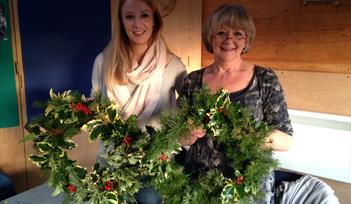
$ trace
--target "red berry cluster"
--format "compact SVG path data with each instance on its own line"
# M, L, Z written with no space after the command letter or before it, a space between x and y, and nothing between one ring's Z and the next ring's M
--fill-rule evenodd
M244 176L240 176L236 178L235 182L237 185L241 185L244 181Z
M92 113L90 109L86 106L80 103L80 102L76 103L78 104L70 103L70 108L75 111L79 112L83 112L86 115L91 115Z
M123 139L123 144L127 145L131 145L130 144L132 141L132 137L130 136L128 136Z
M69 184L67 187L67 188L69 191L69 192L73 193L77 192L76 188L77 187L72 184Z
M112 190L112 181L107 181L105 184L104 188L107 192L108 191Z
M161 154L159 158L161 162L164 161L166 161L168 157L166 156L168 155L162 154Z

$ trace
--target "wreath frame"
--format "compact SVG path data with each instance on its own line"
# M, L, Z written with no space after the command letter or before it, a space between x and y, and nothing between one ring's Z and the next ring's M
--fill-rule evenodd
M135 202L134 194L143 186L152 186L160 193L165 203L201 203L205 196L210 203L251 203L263 196L260 188L264 176L268 175L271 169L277 166L277 162L273 159L271 150L262 148L266 138L273 129L265 123L257 123L248 109L243 109L238 105L230 102L228 92L221 90L212 94L209 89L205 88L195 94L195 103L191 104L187 99L182 99L178 108L163 112L161 119L162 128L157 130L147 126L147 133L142 132L137 126L137 120L135 114L124 121L117 105L98 95L94 100L88 100L80 92L65 91L56 95L51 88L49 101L45 105L45 114L27 123L25 127L29 133L22 141L33 141L37 154L29 156L32 162L49 175L49 186L54 187L53 197L66 191L66 198L64 202L116 203ZM184 168L173 160L173 156L183 151L178 141L179 137L188 135L191 129L203 127L211 139L224 145L226 150L225 154L229 158L236 158L235 171L230 178L224 177L220 171L213 169L195 179L190 178L189 174L184 172ZM88 132L90 142L99 139L105 144L106 149L103 156L110 166L104 167L96 163L90 173L68 157L67 152L77 146L71 139L82 130ZM148 177L148 182L142 181L144 177ZM230 151L239 147L240 151ZM115 148L109 148L112 143Z

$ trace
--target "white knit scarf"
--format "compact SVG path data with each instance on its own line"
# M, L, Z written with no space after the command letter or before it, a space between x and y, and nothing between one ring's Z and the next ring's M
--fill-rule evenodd
M166 47L162 39L157 39L147 50L140 65L131 72L127 73L127 78L130 83L137 85L134 91L130 93L127 85L114 85L112 90L107 90L108 97L116 102L120 106L120 110L125 114L123 118L127 118L131 115L134 114L138 116L138 124L146 124L151 117L154 110L159 100L161 92L161 85L164 71L166 63Z

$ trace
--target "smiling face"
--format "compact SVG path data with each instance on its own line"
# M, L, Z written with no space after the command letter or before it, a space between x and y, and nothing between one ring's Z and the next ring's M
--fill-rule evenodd
M153 33L154 21L154 15L152 9L144 2L140 0L126 0L124 4L121 9L121 17L122 23L129 40L131 47L138 46L149 46L150 39Z
M243 30L239 29L222 28L213 33L212 40L212 45L213 53L215 57L217 60L226 61L240 57L238 58L240 58L243 51L246 46L246 40L247 38L245 33Z
M205 46L208 52L215 53L212 46L214 45L218 47L220 43L227 44L234 43L234 47L239 47L243 44L245 44L245 49L240 53L242 54L247 53L250 49L255 36L255 27L252 18L248 14L243 6L235 4L224 4L217 8L208 18L205 22L203 27L202 34L202 38ZM235 37L234 39L230 38L223 40L217 39L215 42L215 37L218 33L223 31L229 36L235 36L239 33L245 34L245 38L240 38L242 39ZM229 44L224 46L230 46Z

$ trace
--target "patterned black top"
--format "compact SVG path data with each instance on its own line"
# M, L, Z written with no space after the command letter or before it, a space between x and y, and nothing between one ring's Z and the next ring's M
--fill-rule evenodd
M270 69L268 69L255 65L253 76L248 86L244 89L240 91L230 93L230 100L235 103L239 103L243 107L248 107L252 112L257 121L265 121L275 129L276 129L291 135L293 134L293 130L287 109L287 105L284 98L284 92L276 74ZM205 69L201 69L188 74L185 80L181 95L193 101L192 93L201 89L203 84L202 82L203 74Z

